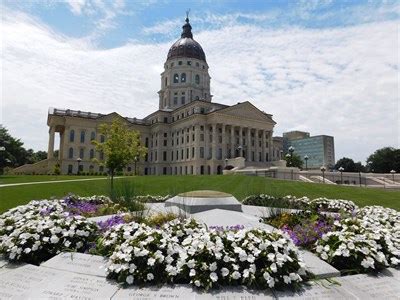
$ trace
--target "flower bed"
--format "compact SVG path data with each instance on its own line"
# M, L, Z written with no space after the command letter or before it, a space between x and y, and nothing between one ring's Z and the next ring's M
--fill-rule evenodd
M326 212L334 212L338 213L340 212L351 213L359 208L350 200L337 199L317 198L312 200L307 197L302 197L298 198L294 196L276 197L271 196L263 194L258 195L252 195L245 198L242 202L245 205L251 205L269 207L289 208L294 209L308 210L312 210Z
M263 230L257 229L250 230L240 229L236 231L208 231L206 227L199 224L192 220L182 222L176 221L169 222L160 229L156 229L134 223L124 225L108 233L115 246L115 250L110 257L110 263L107 270L109 278L113 278L126 285L149 283L159 284L164 283L188 283L206 289L229 285L244 285L256 288L295 286L302 281L300 274L304 274L304 265L298 256L297 249L288 237L279 232L269 233Z
M281 229L273 233L260 229L246 229L240 225L228 227L214 226L209 228L193 220L176 218L174 214L158 214L146 217L139 214L131 214L105 196L82 197L69 196L64 199L33 201L26 205L14 208L0 215L0 253L8 260L38 264L63 251L89 252L109 257L108 277L124 285L143 284L182 283L205 289L236 285L243 285L253 288L264 288L297 287L305 278L304 265L298 255L297 246L307 248L316 253L319 257L345 273L361 273L380 270L389 266L398 267L400 263L400 212L377 206L359 208L350 201L320 198L312 200L306 198L284 197L284 201L307 207L303 212L285 213L269 219L270 224ZM115 215L96 224L85 217L111 213Z

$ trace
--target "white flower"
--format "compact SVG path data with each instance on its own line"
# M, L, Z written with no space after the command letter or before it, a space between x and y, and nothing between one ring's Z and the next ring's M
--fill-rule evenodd
M216 273L215 272L211 272L210 275L210 279L214 282L216 282L218 279L218 277Z
M274 263L273 262L270 266L271 271L275 273L277 272L277 265Z
M56 235L52 235L50 239L50 242L54 244L57 243L58 243L59 239Z
M126 278L126 282L129 284L133 284L134 280L134 277L132 275L128 275Z
M240 278L241 276L240 272L236 271L234 271L231 276L232 276L233 279L236 280Z
M224 267L221 269L222 277L226 277L229 273L229 270L226 268Z
M196 275L196 271L193 269L191 269L189 273L189 276L192 277Z
M154 263L157 261L153 258L149 258L147 262L148 266L154 266Z
M152 273L148 273L147 275L147 279L148 281L152 281L154 279L154 275Z
M195 286L200 287L201 285L201 284L199 280L195 280L194 282Z
M217 264L218 263L214 262L210 264L209 269L212 273L213 272L217 270Z

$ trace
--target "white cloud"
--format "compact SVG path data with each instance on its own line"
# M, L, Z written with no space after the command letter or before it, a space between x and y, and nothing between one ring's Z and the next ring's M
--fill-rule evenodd
M249 26L231 26L212 31L205 31L195 36L205 50L210 68L214 101L229 104L249 100L262 110L272 114L277 122L276 133L293 129L309 130L312 134L327 134L335 136L337 159L345 155L359 160L364 159L377 148L388 145L399 147L399 120L398 43L397 22L389 21L343 28L319 30L292 28L275 30ZM3 47L2 56L2 123L16 136L22 138L28 148L47 149L47 128L46 123L48 107L77 109L105 113L115 111L128 117L142 117L158 109L158 91L160 87L160 75L171 41L163 44L142 44L132 43L115 49L98 50L80 40L72 40L61 36L23 15L9 12L2 20Z

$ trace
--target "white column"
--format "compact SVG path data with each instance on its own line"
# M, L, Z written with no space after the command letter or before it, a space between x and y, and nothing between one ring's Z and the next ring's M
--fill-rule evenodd
M221 144L222 152L222 158L220 159L225 160L226 157L227 159L227 144L226 133L225 128L226 130L226 125L224 124L222 124L222 146Z
M261 146L262 152L261 150L262 154L262 162L265 162L266 161L265 157L266 159L266 141L265 134L266 134L264 130L261 130L262 134L262 148Z
M217 136L218 138L217 131L217 124L213 124L212 127L213 134L212 135L212 159L216 160L217 158L217 153L218 149L217 144Z
M251 152L251 130L250 126L247 130L247 161L252 161Z
M231 158L235 158L235 129L233 125L231 127L231 145L230 143L231 149Z
M269 134L269 160L272 161L273 161L273 149L274 151L273 146L273 131L271 130Z
M242 140L243 140L242 133L243 128L241 127L239 127L239 147L240 145L242 149L240 150L239 151L239 157L240 157L244 156L242 155L243 153L243 149Z
M51 126L49 130L49 137L48 152L47 157L48 159L52 159L54 155L54 146L55 130L54 126Z

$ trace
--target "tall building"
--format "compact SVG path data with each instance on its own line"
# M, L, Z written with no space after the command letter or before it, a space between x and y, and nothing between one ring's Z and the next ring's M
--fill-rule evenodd
M307 163L307 167L313 169L318 169L322 166L330 168L334 166L335 164L334 137L325 135L311 136L309 132L295 131L288 132L283 133L283 145L284 153L287 154L290 146L294 147L294 153L300 156L303 161L305 168L306 164L304 157L307 156L308 158Z
M99 124L111 122L115 118L121 119L131 128L140 132L142 142L148 149L147 157L127 167L125 171L133 173L137 169L140 174L220 174L230 158L241 157L246 158L246 166L263 167L269 166L273 160L279 159L281 152L273 147L273 131L275 124L271 114L263 112L247 101L232 106L211 102L209 67L202 46L194 40L189 19L186 18L181 37L170 47L161 77L161 88L158 93L159 97L159 106L158 110L142 119L121 116L117 113L103 114L75 110L49 109L47 122L49 129L48 159L38 164L44 172L51 172L56 162L60 164L62 173L77 173L78 169L83 172L106 172L103 167L94 163L93 158L102 159L102 154L96 152L90 140L101 141L105 138L98 133ZM60 134L60 141L58 158L54 158L54 146L55 134Z

